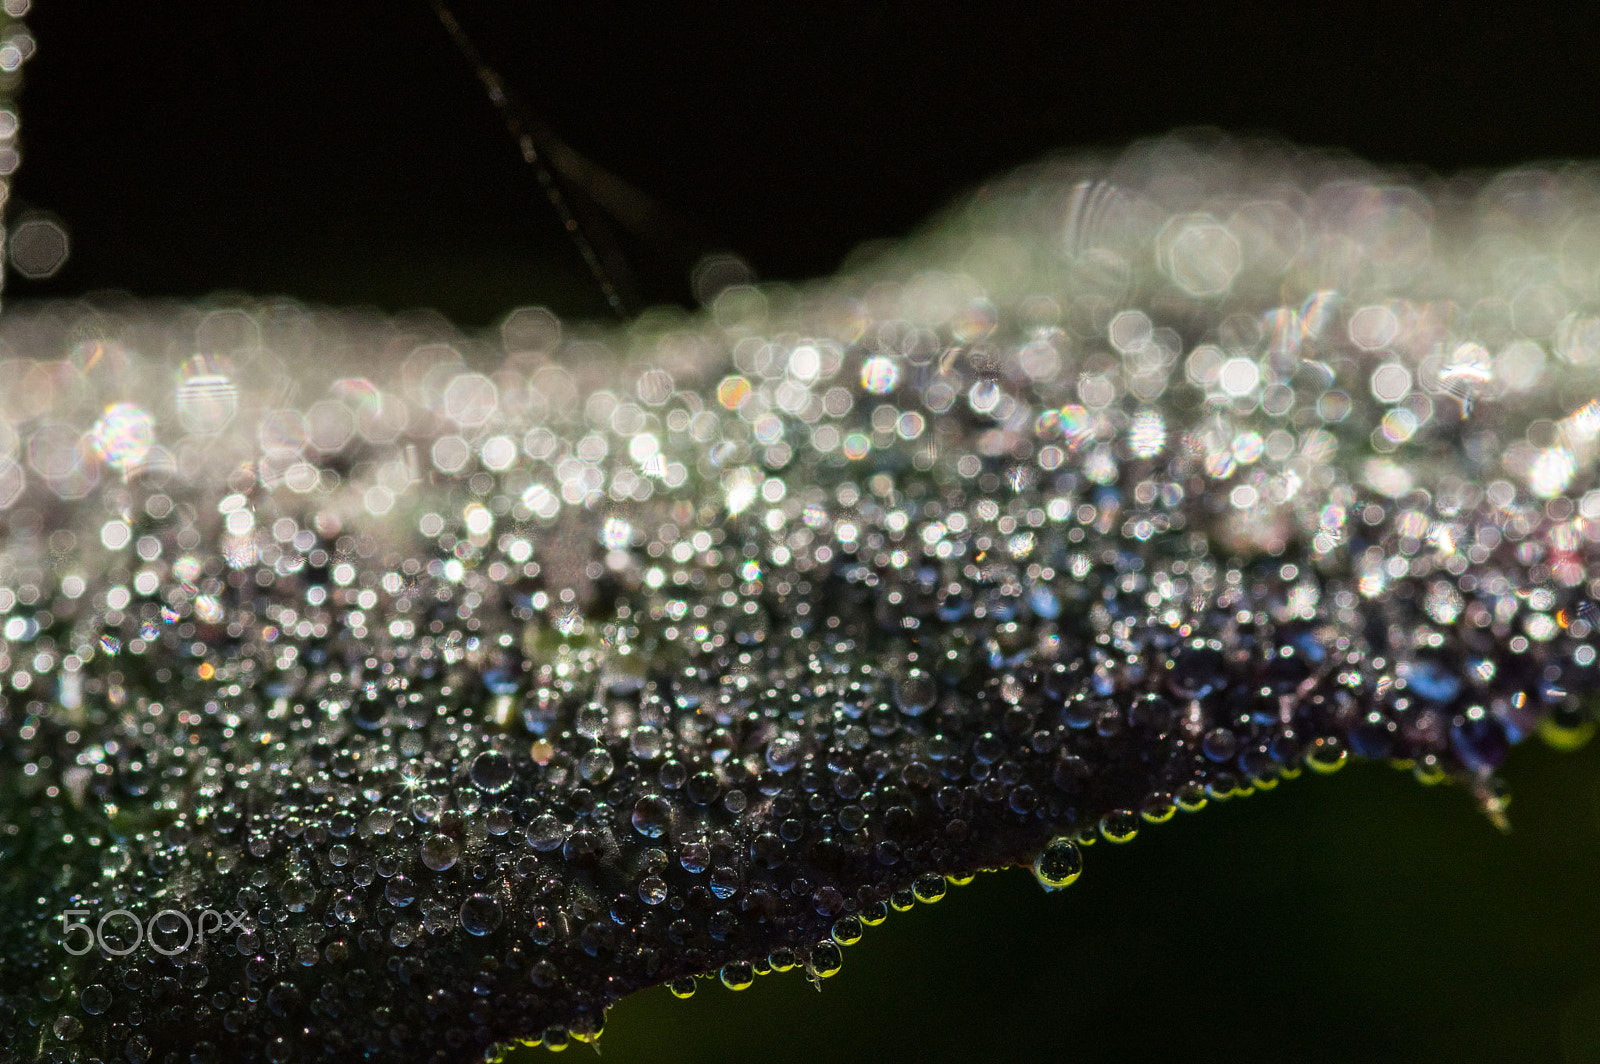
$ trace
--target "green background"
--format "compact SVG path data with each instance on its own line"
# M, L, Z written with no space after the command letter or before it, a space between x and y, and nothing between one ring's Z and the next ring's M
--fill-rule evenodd
M1263 1062L1305 1061L1600 1062L1600 745L1566 755L1532 743L1514 752L1505 774L1513 785L1512 832L1501 835L1456 787L1426 788L1382 765L1356 764L1329 778L1306 778L1143 830L1133 844L1090 848L1083 877L1066 891L1048 895L1022 870L984 875L935 904L897 915L845 952L845 968L818 992L799 974L770 975L738 994L708 980L685 1002L658 987L614 1008L599 1046L607 1063L690 1061L956 1061L1030 1059L1069 1062Z

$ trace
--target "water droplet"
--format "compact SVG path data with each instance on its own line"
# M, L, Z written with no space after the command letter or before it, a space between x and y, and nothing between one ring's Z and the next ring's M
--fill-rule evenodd
M640 799L635 805L631 819L634 829L644 837L653 839L662 837L670 827L672 810L671 803L658 796L647 796Z
M842 952L837 944L831 941L822 941L813 946L810 953L808 969L815 977L822 979L831 978L842 969L843 961Z
M315 898L316 892L314 884L308 879L298 876L294 876L284 881L281 892L284 907L291 912L303 912Z
M446 871L455 864L459 855L459 848L456 842L448 836L437 834L427 836L420 847L420 857L423 865L434 871Z
M566 829L556 817L548 813L537 815L529 824L526 833L527 840L534 849L541 852L551 852L561 847L566 837Z
M695 876L705 872L710 860L710 854L709 847L700 842L691 842L684 845L680 851L679 861L684 870Z
M717 898L725 900L733 896L739 890L740 876L736 869L724 866L714 870L709 878L709 885L712 892Z
M498 751L491 750L481 753L473 760L470 772L472 783L485 793L496 794L508 789L514 777L513 767L510 759Z
M1304 756L1305 764L1318 774L1330 774L1342 768L1348 760L1348 752L1342 743L1335 737L1318 737L1307 749Z
M668 887L664 880L657 876L646 876L640 883L638 892L641 900L646 904L653 906L658 905L666 901L668 894Z
M902 712L913 717L923 715L934 703L937 696L937 687L932 677L919 669L911 669L895 686L896 703Z
M1099 834L1110 843L1126 843L1132 841L1138 833L1138 818L1133 812L1126 810L1113 810L1102 817L1099 823Z
M486 936L499 927L503 918L501 903L493 896L476 892L463 901L459 913L460 924L464 930L475 936Z
M1197 812L1205 808L1208 803L1204 788L1191 783L1178 788L1174 795L1174 800L1177 807L1185 812Z
M734 961L724 966L719 973L721 982L730 990L739 991L746 989L753 984L755 978L753 968L750 962L740 961Z
M101 1015L109 1008L112 1001L111 991L103 984L95 983L87 986L80 992L80 1005L85 1012L91 1015Z
M394 906L403 908L411 904L415 900L417 893L414 883L403 874L396 874L385 884L384 895L387 901Z
M768 765L773 771L781 774L791 771L798 763L803 751L803 743L797 735L783 734L772 739L768 744L765 756Z
M1149 823L1163 823L1173 818L1178 807L1176 802L1172 796L1161 792L1150 794L1142 803L1139 812L1141 818Z
M610 778L615 766L613 758L604 748L597 748L586 752L578 759L578 769L580 777L586 782L592 784L601 784Z
M659 729L646 725L635 729L629 737L630 752L636 757L645 761L650 761L660 757L665 749L665 738Z
M1074 882L1081 875L1083 861L1080 850L1069 838L1062 836L1051 840L1041 851L1033 865L1034 875L1043 886L1052 890L1065 888Z

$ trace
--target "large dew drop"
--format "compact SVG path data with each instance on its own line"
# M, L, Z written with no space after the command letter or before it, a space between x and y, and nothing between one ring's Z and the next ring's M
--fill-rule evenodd
M1083 865L1082 854L1072 840L1064 837L1057 837L1049 842L1040 852L1033 864L1033 873L1040 883L1048 889L1055 890L1064 888L1075 882L1081 873Z

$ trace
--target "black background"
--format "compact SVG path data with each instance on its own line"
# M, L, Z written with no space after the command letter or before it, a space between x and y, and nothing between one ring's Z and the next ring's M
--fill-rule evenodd
M763 980L741 997L708 985L686 1006L653 991L619 1007L604 1040L605 1060L1244 1061L1600 1061L1600 755L1559 756L1530 747L1512 758L1514 834L1497 835L1457 789L1426 790L1381 767L1360 767L1147 831L1128 849L1094 848L1082 884L1047 898L1020 872L991 877L871 933L820 997L794 975ZM826 274L861 240L895 237L982 178L1056 149L1115 144L1190 123L1266 132L1379 160L1451 169L1600 154L1600 127L1589 103L1600 75L1595 19L1572 8L1524 5L1084 4L565 5L461 0L458 15L515 92L575 147L677 211L772 280ZM53 281L9 280L8 299L116 289L179 298L230 290L388 309L431 305L466 325L490 324L514 306L539 302L576 316L605 314L599 295L496 114L423 0L199 4L44 0L27 20L40 42L21 101L23 160L12 209L54 211L72 232L72 259ZM621 242L648 300L690 300L682 263L644 242Z
M956 194L995 173L1060 148L1114 144L1194 123L1273 133L1307 144L1343 147L1368 158L1451 169L1557 156L1600 156L1600 127L1588 107L1600 68L1595 18L1559 6L1468 4L1407 5L1059 3L568 4L459 0L458 16L515 93L576 148L701 227L707 244L736 250L766 279L794 280L829 272L861 240L901 235ZM384 307L434 306L462 323L483 324L528 301L582 316L605 313L598 293L502 124L424 0L246 3L145 3L44 0L28 20L40 42L23 101L25 162L15 186L19 205L52 210L71 226L73 258L52 282L16 282L15 294L71 294L108 286L174 297L230 289ZM622 242L646 302L690 299L684 264L661 247Z

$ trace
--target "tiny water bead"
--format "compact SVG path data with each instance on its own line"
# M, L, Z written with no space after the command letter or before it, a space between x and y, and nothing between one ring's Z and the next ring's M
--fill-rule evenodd
M671 823L672 807L670 802L658 796L648 796L640 799L635 805L632 813L631 820L634 830L644 837L654 839L664 835Z
M1140 807L1139 816L1148 823L1163 823L1172 819L1179 807L1177 800L1171 795L1160 792L1156 792L1146 797Z
M806 970L816 977L822 979L831 978L843 969L843 956L839 946L832 941L822 941L811 947Z
M384 887L384 897L389 903L397 908L403 908L410 905L417 898L417 889L410 879L402 874L398 874L390 878Z
M498 751L484 751L473 760L470 773L473 784L486 793L497 794L507 789L514 778L514 770L510 759Z
M1342 768L1348 762L1348 749L1335 737L1330 736L1316 738L1304 754L1304 763L1318 774L1330 774Z
M1081 873L1083 862L1080 850L1069 838L1057 837L1049 842L1040 852L1033 865L1033 873L1040 883L1048 889L1055 890L1064 888L1075 882Z
M91 1015L99 1015L105 1012L112 1002L112 993L106 986L96 983L84 987L79 996L81 1009Z
M445 835L435 834L426 837L422 843L419 851L422 864L427 868L436 872L443 872L454 866L459 856L459 847L455 840Z
M472 935L481 937L490 934L500 926L504 916L502 906L498 899L489 895L478 893L469 896L461 905L459 917L462 928Z
M1027 865L1049 890L1072 883L1088 846L1357 759L1386 761L1428 783L1458 781L1493 819L1506 812L1496 768L1529 735L1572 747L1594 732L1600 418L1589 374L1600 361L1600 308L1558 210L1529 212L1510 185L1406 194L1360 166L1176 140L998 181L939 238L776 300L744 287L699 318L645 319L621 331L573 329L530 307L490 334L460 334L434 319L306 310L281 301L166 308L74 303L0 318L0 341L53 367L0 404L0 745L28 771L0 774L0 808L15 825L0 893L7 912L232 907L253 916L196 964L94 954L41 983L39 943L7 939L0 984L0 1051L33 1060L40 1039L100 1058L471 1060L495 1043L588 1041L618 996L663 981L681 997L704 975L738 987L771 970L828 978L866 929L991 869ZM1519 270L1454 269L1451 257L1481 228L1518 247ZM1545 176L1537 202L1589 203L1588 177ZM86 370L83 343L121 352L122 375Z
M913 669L896 684L896 699L901 712L911 716L919 716L927 711L934 703L937 692L935 682L930 676L919 669Z
M1123 843L1133 841L1139 829L1137 816L1128 810L1113 810L1101 818L1098 825L1099 834L1108 842Z
M847 916L836 922L831 931L831 937L833 941L842 946L853 945L860 941L863 935L863 928L862 921L854 916Z
M754 983L755 975L751 962L743 961L737 961L724 966L720 972L720 980L728 989L738 991L746 989Z

